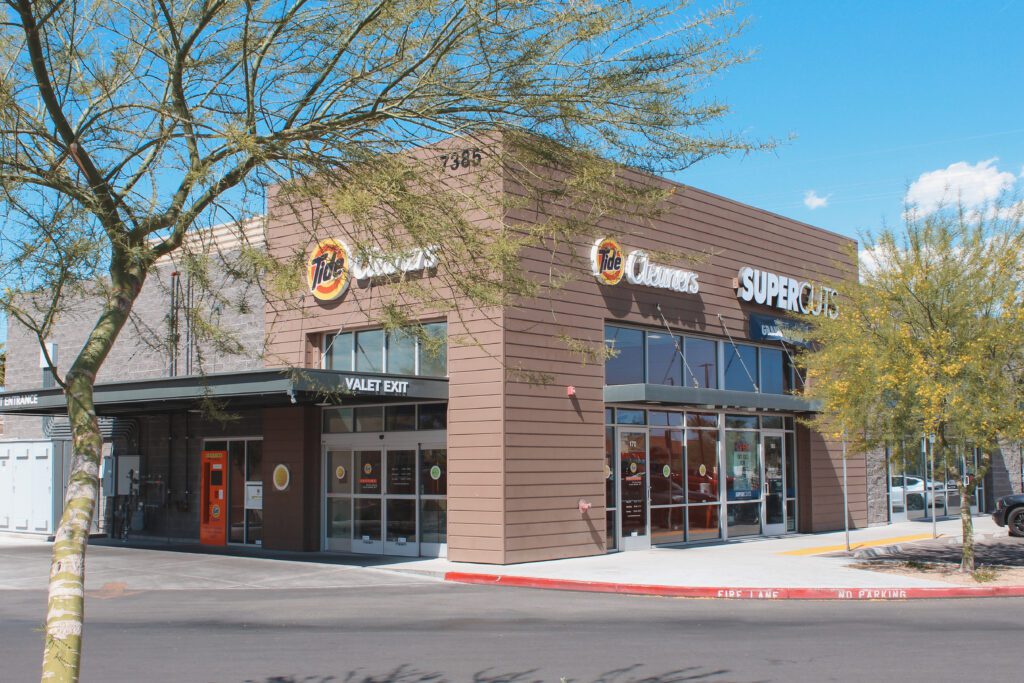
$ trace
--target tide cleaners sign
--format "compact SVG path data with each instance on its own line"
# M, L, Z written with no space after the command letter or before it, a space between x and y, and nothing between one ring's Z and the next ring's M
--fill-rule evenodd
M347 248L340 240L326 239L318 243L311 252L307 264L307 278L310 291L317 300L324 301L332 301L342 296L347 289L350 277L349 270L351 257Z
M595 243L591 251L592 272L602 285L616 285L624 278L631 284L665 289L681 293L696 294L699 290L698 275L692 272L652 263L647 253L641 250L635 250L626 255L617 241L611 238L602 238Z

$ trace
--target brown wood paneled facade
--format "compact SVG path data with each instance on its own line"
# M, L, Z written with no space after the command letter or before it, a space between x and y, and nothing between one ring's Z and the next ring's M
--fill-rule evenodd
M448 326L448 556L451 560L501 564L605 553L604 363L579 352L582 347L603 348L605 323L612 322L663 330L658 306L675 332L748 340L748 315L771 310L739 301L733 283L740 267L748 266L810 281L833 280L851 272L849 239L680 184L634 173L630 180L671 190L656 218L623 215L604 218L586 235L554 252L533 248L522 253L522 268L543 282L555 270L572 275L565 285L508 308L477 310L466 301L440 316L424 310L417 314L425 320L446 319ZM269 302L266 314L267 364L310 366L319 363L319 341L324 333L372 327L390 292L387 284L353 285L340 302L324 305L307 296L296 302ZM657 255L676 252L700 256L695 261L657 262L698 273L699 294L684 294L623 283L602 287L589 272L589 253L595 238L615 236L627 251L642 249ZM796 436L799 477L800 531L842 528L839 445L800 427ZM352 225L312 204L298 210L277 201L274 189L269 194L267 234L270 252L281 259L308 252L314 238L345 237ZM529 200L510 174L492 181L495 212L505 195L516 198L504 215L508 226L530 225L565 208ZM279 457L290 457L308 471L303 490L313 503L280 503L289 520L300 514L319 539L319 451L303 450L301 458L282 446ZM866 525L866 471L863 459L848 462L852 524ZM481 230L501 230L493 212L484 210L477 221ZM425 277L441 298L452 296L439 273ZM285 416L267 414L267 430L284 429ZM584 514L578 509L581 498L593 506ZM304 537L305 548L316 543Z

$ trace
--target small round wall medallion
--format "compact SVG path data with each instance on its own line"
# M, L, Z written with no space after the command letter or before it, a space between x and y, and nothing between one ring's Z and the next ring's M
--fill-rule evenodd
M288 487L290 483L290 471L286 464L278 464L273 471L272 479L274 487L278 491L285 491Z

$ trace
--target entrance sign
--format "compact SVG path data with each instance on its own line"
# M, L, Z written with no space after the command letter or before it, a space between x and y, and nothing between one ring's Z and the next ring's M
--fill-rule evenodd
M595 243L591 251L592 272L602 285L616 285L624 278L631 284L664 289L681 293L696 294L699 290L698 274L692 272L653 263L647 253L641 250L635 250L626 256L618 242L611 238L602 238Z
M324 301L332 301L342 296L347 289L349 281L350 253L348 249L341 241L334 239L326 239L318 243L311 252L307 264L307 278L310 291L317 300Z
M12 407L19 406L38 405L39 401L39 395L34 393L32 394L25 394L6 396L0 396L0 407Z
M837 292L831 288L749 267L744 267L739 270L736 282L737 297L742 300L788 311L802 313L806 315L826 315L834 319L838 317Z

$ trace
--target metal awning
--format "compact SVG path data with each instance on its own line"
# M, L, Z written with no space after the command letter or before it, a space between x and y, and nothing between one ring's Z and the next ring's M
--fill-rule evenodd
M820 402L808 400L797 396L760 393L654 384L626 384L604 386L604 403L651 403L655 404L697 406L711 408L725 408L802 413L820 411Z
M229 409L282 406L308 403L341 404L444 400L448 399L448 380L444 379L373 373L359 373L313 369L261 370L96 384L94 397L98 415L134 414L192 407L207 399L219 400ZM66 399L62 388L0 393L0 414L35 415L66 414Z

